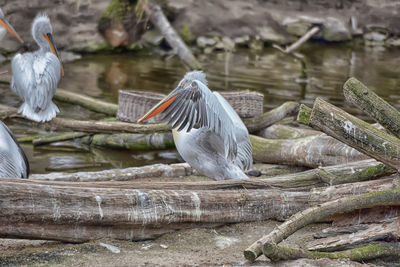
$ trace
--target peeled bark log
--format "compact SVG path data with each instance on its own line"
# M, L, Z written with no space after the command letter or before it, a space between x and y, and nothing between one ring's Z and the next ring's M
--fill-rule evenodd
M105 237L129 240L140 240L153 238L163 233L178 229L228 223L274 219L281 220L310 206L309 201L316 192L293 192L274 189L252 190L140 190L128 182L122 186L114 187L114 182L97 184L92 187L77 183L71 183L49 182L43 183L39 181L5 178L0 182L0 237L31 238L81 242ZM376 185L376 181L348 185L343 188L339 186L329 187L329 197L319 198L319 203L332 199L340 199L344 196L366 191L383 190L394 187L394 179L384 179L379 181L381 186ZM337 193L334 188L340 188Z
M296 127L289 126L285 125L275 124L271 126L264 129L260 131L257 135L268 139L293 139L306 137L318 135L323 135L324 133L315 130Z
M276 108L269 111L259 116L253 118L249 118L243 119L243 121L247 128L250 133L253 133L263 129L266 127L271 125L279 121L288 116L297 114L299 106L299 103L295 102L291 102L289 101Z
M351 249L343 251L331 252L321 252L307 251L300 248L294 248L286 246L279 246L275 244L271 243L268 244L266 249L268 252L269 258L274 261L285 260L293 260L301 258L310 258L314 259L318 258L341 259L348 259L354 261L359 261L361 262L378 258L387 257L400 257L400 248L396 244L379 242L381 243L377 243L369 244L365 246Z
M344 95L347 101L355 105L378 122L390 132L397 137L400 138L400 112L395 108L385 101L359 81L353 77L347 80L343 87L344 91Z
M363 160L369 158L369 157L346 145L329 136L324 135L320 136L312 136L301 138L288 140L274 139L267 139L251 135L250 139L253 146L253 160L261 162L268 163L291 164L316 168L314 167L342 164L354 161Z
M399 171L400 169L400 140L393 136L384 132L365 122L347 113L339 108L334 106L319 98L317 98L314 104L310 118L310 125L320 130L346 144L374 158Z
M378 223L394 218L400 215L400 206L386 206L384 207L378 207L366 209L359 210L347 213L341 214L337 214L332 217L332 225L337 227L341 227L351 225L363 224Z
M384 223L367 225L367 229L361 230L354 233L349 234L345 234L329 237L319 239L312 241L307 244L307 249L314 251L322 251L327 252L347 249L356 246L367 244L376 241L396 241L400 240L400 218L397 217L394 221L388 223Z
M58 101L72 104L79 105L93 111L106 114L112 116L116 116L117 111L118 109L118 105L110 103L105 102L91 97L76 93L68 91L58 88L53 98Z
M259 256L261 255L261 250L268 258L269 248L269 244L277 244L292 234L299 229L309 224L320 220L337 213L347 212L358 209L376 206L391 205L400 205L400 190L398 189L391 190L379 191L368 191L368 193L360 193L360 195L353 195L346 197L341 196L341 197L334 200L327 198L319 198L319 205L313 206L294 215L282 224L277 227L271 232L254 243L244 251L244 255L248 260L253 261ZM335 189L335 194L339 193ZM321 204L321 200L323 200L324 204Z
M197 60L178 34L176 32L163 13L159 5L156 4L151 1L146 1L142 6L144 11L147 15L154 26L158 28L167 41L170 46L174 49L182 61L188 66L192 69L202 69L201 64Z

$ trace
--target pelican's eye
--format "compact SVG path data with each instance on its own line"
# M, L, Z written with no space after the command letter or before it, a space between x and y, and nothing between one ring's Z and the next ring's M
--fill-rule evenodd
M182 81L180 85L182 88L185 84L185 81Z

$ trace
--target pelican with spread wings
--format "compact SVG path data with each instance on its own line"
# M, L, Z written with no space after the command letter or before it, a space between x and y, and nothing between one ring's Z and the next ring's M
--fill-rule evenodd
M247 128L234 110L224 98L217 92L213 92L208 88L205 74L200 71L193 71L186 74L175 89L155 106L137 122L141 122L150 118L160 113L165 117L162 118L172 125L173 131L173 136L176 147L183 159L202 174L216 180L239 179L246 179L248 178L244 172L250 168L252 164L252 149Z
M11 87L12 91L18 95L24 102L18 110L22 115L32 120L39 122L48 121L54 118L59 111L58 107L51 101L54 95L59 81L63 73L62 63L53 40L52 33L52 28L48 15L42 14L36 17L32 24L32 33L34 41L40 46L38 51L15 55L12 61L12 74Z

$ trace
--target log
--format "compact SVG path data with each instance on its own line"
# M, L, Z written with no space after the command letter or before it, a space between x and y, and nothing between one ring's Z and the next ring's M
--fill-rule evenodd
M252 118L248 118L242 119L247 128L250 133L253 133L263 129L266 127L271 125L281 120L286 117L297 114L300 103L288 101L290 102L286 102L280 106L269 111L259 116Z
M392 222L386 223L373 224L367 225L367 229L360 230L354 233L338 235L319 239L309 242L306 247L308 250L315 251L319 251L328 252L332 251L343 250L356 246L364 245L376 241L396 241L400 240L400 218L396 217Z
M4 178L0 184L0 237L9 238L23 238L57 240L72 242L81 242L101 238L112 238L128 240L142 240L156 237L163 233L182 228L216 225L216 224L275 219L281 220L309 206L309 200L315 192L299 192L283 191L278 189L248 190L139 190L127 182L122 187L113 187L114 182L89 187L81 184L73 183L48 182L43 184L38 181ZM373 181L347 185L346 187L337 186L330 188L330 198L319 198L320 203L330 199L340 199L347 195L351 195L366 191L383 190L396 186L393 179L382 179L377 187L377 181ZM335 187L341 189L335 194ZM356 186L360 191L355 191Z
M307 137L295 139L267 139L256 136L250 135L250 140L253 147L253 159L258 162L271 163L287 164L305 166L315 168L315 167L342 164L354 161L363 160L369 158L369 157L346 145L329 136L324 135Z
M131 185L139 189L152 189L156 190L161 189L200 190L237 189L245 188L248 189L262 189L274 187L295 189L296 188L305 188L318 185L336 185L336 184L357 182L370 180L389 175L395 171L374 160L364 160L366 161L355 162L350 164L340 165L315 169L298 173L280 175L268 178L261 179L241 180L216 181L198 182L187 182L183 181L173 182L160 182L156 181L148 182L135 182L135 180L142 178L179 177L199 174L187 164L172 164L170 165L158 164L141 167L135 167L123 169L116 169L92 172L63 173L55 172L47 174L31 174L29 178L33 180L50 181L64 181L87 182L113 181L132 181ZM341 179L325 180L320 172L326 172L335 177L339 177ZM115 185L120 185L116 182Z
M357 195L353 195L329 201L329 198L321 198L325 201L328 201L318 205L313 206L294 215L282 224L277 227L271 232L254 243L244 251L244 256L250 261L254 261L262 252L267 258L269 255L270 244L277 244L292 234L299 229L311 223L319 221L334 214L352 211L358 209L376 206L393 205L400 205L400 189L391 189L393 190L375 191L371 191Z
M353 104L362 110L371 117L384 127L391 133L400 139L400 112L376 94L355 78L354 77L347 80L343 87L344 95L347 101Z
M138 134L129 134L125 133L115 134L97 134L81 139L82 143L87 145L104 147L114 149L125 149L137 151L156 150L174 148L175 146L171 131L167 133Z
M303 104L301 104L299 108L299 111L297 117L297 121L298 121L306 125L309 125L309 121L312 111L312 109L307 106Z
M181 38L177 33L163 13L160 6L149 0L142 4L142 8L154 26L160 31L167 41L168 43L174 50L185 64L192 69L202 69L201 64L197 60Z
M400 206L386 206L384 207L380 207L365 209L360 210L342 214L337 214L332 217L332 225L337 227L341 227L351 225L363 224L380 223L387 220L397 217L400 213Z
M373 158L384 163L389 166L399 171L400 169L400 140L393 136L384 132L365 122L355 117L319 98L317 98L314 104L310 118L310 125L320 130L344 143Z
M47 135L43 135L34 137L31 141L32 142L34 146L39 146L49 144L54 142L58 142L73 139L80 138L89 135L88 133L80 132L64 132L66 133L51 134ZM28 141L28 139L24 139L21 141ZM20 140L22 139L17 139Z
M360 247L342 251L332 252L320 252L310 251L304 250L300 248L294 248L286 246L279 246L270 242L267 246L269 258L274 261L285 260L293 260L301 258L308 258L315 259L319 258L340 259L345 259L362 262L378 258L389 257L393 257L397 258L400 257L400 249L398 245L394 243L388 243L381 242L370 244Z
M11 115L16 113L19 110L16 108L0 104L0 119L3 120L7 118Z
M323 134L322 132L311 129L309 129L297 127L287 126L289 125L274 124L274 125L268 127L264 129L257 133L258 136L269 139L293 139Z
M58 88L53 98L58 101L72 104L81 106L90 110L108 115L112 116L116 116L118 108L118 105L102 101L91 97L76 93L68 91Z

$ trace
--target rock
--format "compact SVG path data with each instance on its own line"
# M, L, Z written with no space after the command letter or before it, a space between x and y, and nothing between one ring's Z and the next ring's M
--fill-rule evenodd
M287 24L286 27L287 32L291 34L299 37L304 35L312 26L312 23L311 23L307 21L300 20L296 20Z
M250 40L250 39L249 35L245 35L243 36L234 38L234 40L233 40L236 45L242 46L247 45Z
M155 30L150 30L146 32L142 35L142 39L141 40L149 44L156 46L160 45L164 37L163 36L158 30L154 29Z
M363 35L363 38L368 41L378 42L382 42L386 40L388 36L387 34L381 32L375 31L371 31L373 32L369 32Z
M346 25L345 22L340 20L340 19L332 17L328 17L322 21L322 39L326 41L333 42L343 41L350 40L351 38L351 34L349 29Z
M261 40L265 42L272 43L283 44L288 42L288 38L274 30L274 28L267 26L263 26L258 28L258 32Z
M240 240L236 238L232 237L221 236L219 235L215 237L216 245L218 248L223 249L228 247L234 244L239 242Z
M390 46L400 46L400 38L391 38L387 40L386 43Z
M64 51L59 51L59 54L63 63L71 62L82 58L83 57L79 54L73 53L74 52Z
M168 247L168 246L164 244L160 244L160 247L164 249L167 249Z
M121 252L119 248L115 246L104 243L100 242L102 243L99 243L99 245L106 248L113 253L118 254Z
M249 43L249 48L253 50L258 51L262 50L264 48L264 44L262 40L261 40L259 36L254 36L256 37L252 39Z
M226 36L225 35L222 39L222 42L224 46L225 50L229 51L233 51L235 48L235 44L232 39Z
M104 31L104 35L106 39L111 45L113 47L125 46L129 44L128 38L128 34L126 31L124 26L121 21L117 20L116 20L112 22L112 24Z
M203 36L199 36L196 41L198 47L203 48L207 47L208 46L212 46L216 45L216 40L213 38L208 38Z

